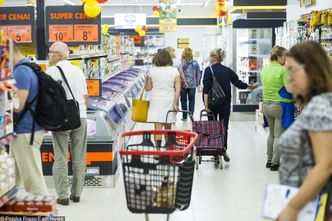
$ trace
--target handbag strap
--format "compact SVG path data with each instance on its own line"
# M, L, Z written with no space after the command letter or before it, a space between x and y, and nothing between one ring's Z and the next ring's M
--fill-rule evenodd
M139 100L142 100L144 92L144 89L142 92Z
M66 84L74 100L77 102L77 100L76 100L70 87L66 77L61 67L60 66L56 66L60 72L60 73Z

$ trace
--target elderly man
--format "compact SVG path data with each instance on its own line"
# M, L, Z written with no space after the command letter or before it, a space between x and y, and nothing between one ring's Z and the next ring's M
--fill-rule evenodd
M73 65L67 60L69 55L69 48L65 43L59 42L55 42L49 49L49 62L55 66L49 68L46 73L52 76L52 78L58 81L61 81L66 93L67 99L73 99L70 90L72 91L74 98L79 104L81 122L81 126L78 128L73 130L57 132L53 132L52 138L54 146L55 160L53 167L53 177L55 186L58 196L57 204L65 205L69 205L68 182L68 142L70 138L70 149L73 173L73 180L71 190L70 199L75 202L79 202L83 188L85 176L86 164L87 134L87 124L86 119L87 115L86 111L87 109L88 95L86 81L85 77L82 71L79 67ZM69 89L61 75L59 68L62 69L70 87Z

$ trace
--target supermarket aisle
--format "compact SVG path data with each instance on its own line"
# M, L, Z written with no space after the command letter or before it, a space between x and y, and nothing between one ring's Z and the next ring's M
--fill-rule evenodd
M224 170L217 169L212 162L202 164L199 170L195 171L195 175L191 206L188 210L181 212L176 212L171 215L171 221L181 220L192 221L206 220L211 221L229 220L236 221L255 221L262 220L260 213L265 184L271 182L277 182L277 173L265 169L265 143L260 136L255 133L254 128L254 122L232 121L230 124L230 139L229 152L231 157L231 161ZM122 173L115 189L85 189L80 204L72 204L68 207L59 206L59 214L66 216L66 220L74 221L89 220L114 220L129 221L131 220L144 221L144 215L138 214L131 214L127 209L126 204ZM150 220L162 220L167 217L163 215L152 215ZM146 125L140 124L137 128L151 129L152 125Z

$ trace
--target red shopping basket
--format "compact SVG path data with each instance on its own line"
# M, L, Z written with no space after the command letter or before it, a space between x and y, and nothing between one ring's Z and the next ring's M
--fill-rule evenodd
M128 209L134 213L145 213L148 221L148 213L155 213L168 214L168 216L177 209L184 210L188 208L190 204L192 186L195 162L193 155L193 147L197 139L197 134L192 132L171 130L163 131L142 131L128 132L121 134L119 140L123 171L124 180L127 204ZM164 135L166 139L165 145L160 148L155 146L151 139L153 135ZM176 136L182 136L191 141L188 145L176 141Z
M191 138L190 137L178 134L176 137L176 141L183 144L189 145L191 140ZM178 111L171 110L167 112L166 119L166 124L168 121L168 117L170 113L180 113L178 112L186 113L188 114L191 121L193 124L193 117L191 112L189 111L180 110ZM192 131L190 130L184 130L187 131Z

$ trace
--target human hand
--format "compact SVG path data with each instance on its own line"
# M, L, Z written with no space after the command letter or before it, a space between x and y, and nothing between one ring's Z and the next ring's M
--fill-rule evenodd
M205 107L205 111L208 113L212 113L212 109L211 111L208 107Z
M174 103L173 106L173 110L178 112L179 110L178 103Z
M188 85L186 81L184 84L184 88L187 89L188 87Z
M259 87L259 84L257 83L253 84L249 84L248 87L250 89L255 89Z
M299 211L294 208L293 208L289 206L287 206L279 215L277 219L275 220L278 221L295 221L297 220L297 216Z

